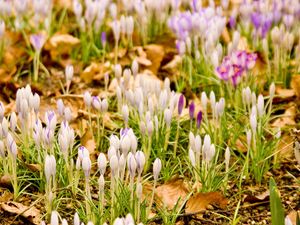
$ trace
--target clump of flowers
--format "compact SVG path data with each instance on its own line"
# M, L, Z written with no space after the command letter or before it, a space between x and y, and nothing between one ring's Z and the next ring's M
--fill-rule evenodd
M239 51L239 50L233 52L225 57L222 62L221 65L216 68L216 73L219 78L227 82L231 82L232 83L235 88L241 80L243 76L245 76L249 70L251 70L255 65L257 57L257 53L249 53L245 51Z

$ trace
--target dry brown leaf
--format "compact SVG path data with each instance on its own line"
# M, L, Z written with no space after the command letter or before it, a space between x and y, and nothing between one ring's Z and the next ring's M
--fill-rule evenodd
M80 40L77 38L69 34L62 34L56 33L58 34L54 34L46 43L44 49L50 51L51 59L55 61L58 61L61 57L59 56L66 55L70 55L71 52L74 47L75 46L80 44Z
M10 213L20 215L28 220L32 223L36 225L39 225L41 222L41 215L39 210L33 206L31 207L29 207L17 202L10 201L10 202L5 203L1 203L1 208L6 211Z
M288 158L293 157L294 152L293 145L294 141L294 137L292 135L288 134L283 134L280 139L279 142L278 146L276 150L276 152L280 152L278 153L279 159L285 158Z
M95 156L96 143L93 136L92 131L91 133L90 129L87 129L83 136L81 138L81 145L85 147L89 152L91 156Z
M142 57L137 57L135 58L137 62L143 66L144 66L148 67L152 65L152 63L149 59Z
M169 209L173 209L178 202L179 206L185 201L185 200L189 192L187 185L184 181L183 179L178 178L174 178L162 185L157 187L156 190L156 195L162 204L168 208Z
M0 197L0 203L3 202L7 202L13 199L13 194L12 193L8 191L4 191Z
M153 74L157 74L158 71L161 65L162 60L163 60L165 54L163 45L151 44L144 47L144 48L147 55L147 59L151 61L152 63L151 65L146 68L153 72Z
M231 40L230 35L227 28L225 27L223 30L222 35L221 33L222 38L224 41L224 42L228 44Z
M296 114L296 107L294 103L291 103L287 109L285 111L283 115L275 120L271 125L271 126L276 127L282 128L286 126L292 126L296 124L295 120Z
M26 164L26 166L30 171L35 172L41 171L41 165L37 164Z
M300 99L300 75L293 75L292 78L291 82L291 86L298 99Z
M188 213L197 213L201 212L205 210L209 207L211 206L215 206L219 208L223 209L227 206L228 202L228 200L219 192L210 192L206 193L198 193L192 196L187 202L185 212Z
M288 216L291 221L293 225L296 225L297 213L300 218L300 210L296 211L294 210L292 211L288 214Z
M246 195L244 199L244 202L254 203L259 202L267 201L269 198L270 194L269 190L266 191L260 194L256 195L255 196L250 194L251 195Z
M286 89L279 87L281 86L276 86L276 88L275 92L277 96L275 97L280 98L286 100L294 97L296 93L295 94L295 90L291 89Z
M92 62L89 66L85 68L83 72L80 75L81 79L83 79L85 83L89 83L93 81L95 79L100 80L104 78L104 75L108 68L109 68L109 64L104 64Z

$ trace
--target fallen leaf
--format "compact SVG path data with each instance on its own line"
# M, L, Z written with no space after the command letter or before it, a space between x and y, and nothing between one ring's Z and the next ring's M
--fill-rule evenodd
M26 164L26 166L30 171L35 172L41 171L41 165L37 164Z
M246 195L243 201L245 202L252 203L261 202L269 200L270 194L269 190L266 191L258 195Z
M291 81L291 85L292 89L296 95L299 100L300 98L300 75L293 75Z
M292 126L296 124L295 120L296 114L296 107L295 103L290 103L292 104L289 104L287 109L285 110L284 114L275 120L271 125L271 126L276 127L282 128L286 126Z
M300 211L296 211L294 210L290 212L287 216L291 221L293 225L297 225L296 223L297 217L297 213L300 219Z
M160 202L169 209L173 209L176 204L181 205L185 200L189 192L189 191L186 184L183 179L177 178L178 177L174 178L162 185L157 187L156 190L156 195Z
M70 54L74 47L80 44L80 40L77 38L69 34L62 34L56 33L49 39L45 45L44 49L50 51L51 59L55 61L60 61L58 60L62 57L60 56L70 55Z
M276 94L276 98L279 98L283 100L288 101L288 100L293 98L294 96L295 98L295 90L291 89L285 89L279 86L276 86L275 92Z
M110 64L105 64L92 62L89 66L84 69L84 70L80 75L81 79L83 79L85 83L91 83L94 79L100 80L104 78L105 71L106 73L107 71L110 66Z
M1 208L7 212L14 214L20 215L28 220L32 223L36 225L39 225L41 222L41 215L39 210L33 206L29 207L17 202L9 201L11 202L1 203Z
M8 191L4 191L0 197L0 203L3 202L7 202L13 199L13 194L12 193Z
M187 202L185 212L190 214L195 213L199 213L205 211L208 207L213 206L223 209L227 206L228 202L228 200L219 192L210 192L206 193L198 193L192 196Z
M152 63L150 66L146 67L148 69L154 73L152 74L157 74L158 71L161 65L162 60L163 60L165 54L164 49L164 48L162 45L152 44L144 47L145 51L147 55L147 59L151 61Z
M85 147L89 152L92 158L93 155L95 157L96 142L95 142L92 132L91 133L90 129L86 129L86 131L82 137L81 138L81 145Z

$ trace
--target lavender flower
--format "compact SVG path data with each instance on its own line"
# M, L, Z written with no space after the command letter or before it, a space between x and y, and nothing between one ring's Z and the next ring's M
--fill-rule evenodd
M192 101L189 106L189 115L191 120L193 120L194 119L195 105L193 101Z
M40 52L42 48L45 43L46 39L46 36L42 33L38 33L40 34L34 34L30 36L30 41L35 50L35 51Z
M201 124L202 118L202 111L199 111L197 115L196 125L197 129L199 129Z
M181 94L178 101L178 115L182 115L181 114L184 107L184 100L185 102L184 96L185 95Z

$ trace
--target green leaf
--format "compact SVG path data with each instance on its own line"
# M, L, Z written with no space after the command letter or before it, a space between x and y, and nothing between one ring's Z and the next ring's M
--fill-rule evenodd
M300 225L300 217L298 212L297 211L296 224L296 225Z
M271 217L272 225L284 225L284 212L280 197L278 189L277 189L275 180L272 178L271 177L269 185L270 191L270 199Z

